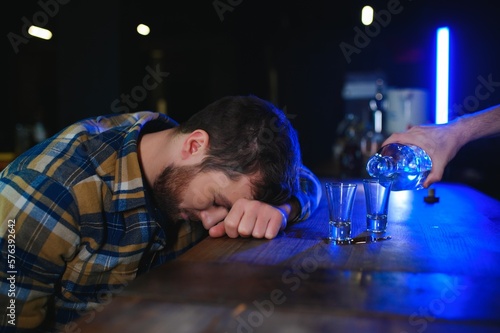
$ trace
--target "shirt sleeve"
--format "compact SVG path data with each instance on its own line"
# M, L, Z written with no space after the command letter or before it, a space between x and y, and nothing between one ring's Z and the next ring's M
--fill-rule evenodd
M308 218L316 209L319 205L322 195L322 189L321 184L318 178L311 170L304 166L303 165L299 171L299 192L295 193L294 197L297 201L300 207L300 212L292 222L302 221Z
M54 294L57 283L64 271L66 260L74 255L78 236L78 230L72 216L75 216L75 205L71 194L62 185L39 173L31 170L26 170L19 173L15 173L2 177L0 181L0 248L1 252L0 275L2 282L0 289L1 303L13 304L11 310L2 305L0 312L0 325L8 329L14 327L16 332L25 329L33 329L40 326L45 320L49 310L49 300Z

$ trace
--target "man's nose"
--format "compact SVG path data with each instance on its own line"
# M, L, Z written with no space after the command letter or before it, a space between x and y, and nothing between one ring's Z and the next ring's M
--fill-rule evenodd
M203 210L199 213L199 216L205 229L209 229L218 223L224 220L228 213L228 212L227 208L220 206L211 206L210 208Z

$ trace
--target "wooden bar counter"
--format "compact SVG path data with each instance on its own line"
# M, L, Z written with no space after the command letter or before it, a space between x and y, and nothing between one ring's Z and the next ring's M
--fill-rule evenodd
M387 234L393 239L364 244L336 245L328 241L328 213L325 195L316 212L307 220L290 226L274 240L207 238L180 257L139 277L94 313L83 316L76 324L80 332L243 332L297 333L302 332L382 332L386 333L439 332L500 332L500 202L464 185L440 183L432 185L440 202L432 204L423 202L428 190L391 192ZM353 218L353 236L365 234L365 203L363 187L358 183Z

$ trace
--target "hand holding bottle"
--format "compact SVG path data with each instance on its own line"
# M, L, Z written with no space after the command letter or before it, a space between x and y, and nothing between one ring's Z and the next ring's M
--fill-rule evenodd
M453 137L453 131L444 125L425 125L423 126L415 126L404 132L392 134L389 138L384 141L383 146L393 143L411 144L422 148L429 156L432 161L432 169L423 183L423 187L427 188L433 183L442 179L444 169L462 146L458 144L458 138Z
M391 182L391 190L395 191L408 190L417 190L423 188L423 183L430 172L432 165L432 161L426 152L419 147L414 145L406 145L398 143L391 143L384 146L368 160L366 168L369 175L383 181Z
M455 156L462 147L467 143L474 140L500 133L500 105L477 112L459 117L448 123L440 125L429 125L415 126L404 132L392 134L389 138L384 141L383 146L392 143L399 143L418 146L427 152L432 161L432 169L427 178L423 184L424 187L428 187L433 183L442 179L443 173L446 166Z

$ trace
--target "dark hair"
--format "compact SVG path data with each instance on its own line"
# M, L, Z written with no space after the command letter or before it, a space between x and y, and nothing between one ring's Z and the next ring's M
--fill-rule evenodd
M207 156L200 165L201 171L222 171L231 179L235 180L244 175L249 175L253 186L254 198L271 204L278 205L283 203L290 198L291 194L298 190L298 169L301 164L300 149L296 132L283 112L269 102L252 95L247 96L230 96L222 98L212 103L180 125L178 130L182 133L190 133L198 128L207 132L210 138Z

